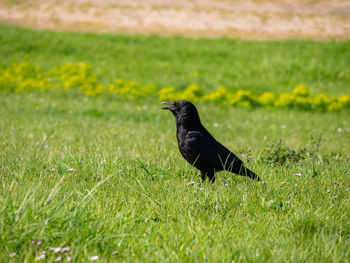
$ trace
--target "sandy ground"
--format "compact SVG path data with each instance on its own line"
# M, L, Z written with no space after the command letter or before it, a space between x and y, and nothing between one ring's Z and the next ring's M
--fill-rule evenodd
M0 0L0 23L10 24L43 29L82 31L117 32L150 34L181 35L196 37L219 37L223 36L253 39L272 39L287 38L310 39L350 39L350 1L300 0L289 1L283 0L255 0L247 1L225 0L179 0L175 1L163 0L77 0Z

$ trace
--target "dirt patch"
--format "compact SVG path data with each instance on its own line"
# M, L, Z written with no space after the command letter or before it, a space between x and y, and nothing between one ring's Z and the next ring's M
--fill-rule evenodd
M151 34L182 35L196 37L202 36L207 37L236 37L252 39L268 39L291 38L314 39L350 39L350 1L320 1L315 0L305 1L266 1L262 0L248 1L220 0L180 0L176 1L164 0L137 0L131 1L121 0L117 1L113 0L77 0L73 1L65 0L58 1L52 0L34 0L30 1L12 0L0 0L0 22L43 29L89 31L116 32Z

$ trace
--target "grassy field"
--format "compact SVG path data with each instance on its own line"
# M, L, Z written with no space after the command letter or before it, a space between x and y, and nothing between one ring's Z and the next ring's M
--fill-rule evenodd
M145 83L151 82L161 87L172 85L176 87L186 85L191 81L195 81L208 90L213 90L222 85L230 90L247 89L261 93L265 91L288 92L297 85L303 83L310 87L312 93L325 93L329 95L342 95L349 92L350 74L350 42L322 42L285 40L277 41L253 41L225 39L193 39L181 37L137 36L102 34L57 33L45 31L35 31L4 27L0 27L0 66L8 65L19 60L25 60L47 68L73 61L86 61L94 67L98 75L106 82L111 82L116 76L125 79L131 79ZM198 72L198 76L194 77L192 72Z
M169 112L162 111L156 99L131 101L109 96L88 97L71 92L0 93L0 143L1 147L0 236L0 262L33 262L36 258L46 262L60 261L89 262L97 257L99 262L350 262L350 207L349 203L350 129L348 111L318 113L293 110L263 109L248 110L205 103L197 104L204 125L223 143L244 159L248 167L260 175L265 183L258 183L227 173L218 173L216 185L200 184L197 171L185 162L178 152L175 135L175 121ZM349 93L350 43L346 42L274 41L261 42L223 39L197 39L115 35L41 32L14 28L0 27L0 67L14 62L29 61L47 68L71 61L87 61L106 82L116 77L154 83L159 86L188 84L192 71L199 71L198 81L209 90L223 84L230 89L244 88L259 91L288 91L297 84L305 83L315 92L324 92L330 95ZM67 252L52 251L50 247L69 247ZM283 162L283 157L294 157L292 161ZM270 150L280 139L283 144Z

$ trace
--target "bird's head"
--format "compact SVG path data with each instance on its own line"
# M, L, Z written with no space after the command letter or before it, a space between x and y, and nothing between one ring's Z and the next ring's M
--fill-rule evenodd
M200 123L199 115L197 110L196 108L191 102L183 100L184 101L175 101L163 102L161 103L169 106L161 108L172 112L175 117L177 122L186 123L193 122L194 125L198 122Z

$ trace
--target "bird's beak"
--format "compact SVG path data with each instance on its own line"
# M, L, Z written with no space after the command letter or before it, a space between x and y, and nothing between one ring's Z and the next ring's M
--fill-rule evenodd
M171 106L172 107L164 107L161 109L167 110L171 110L169 111L174 110L174 109L173 105L174 107L174 102L161 102L161 104L163 104Z

